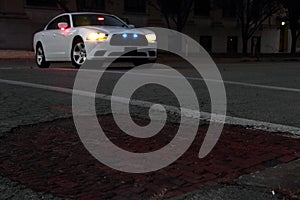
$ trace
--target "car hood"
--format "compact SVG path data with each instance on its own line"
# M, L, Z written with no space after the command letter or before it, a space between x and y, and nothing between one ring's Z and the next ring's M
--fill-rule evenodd
M132 33L145 34L153 33L153 31L143 28L137 28L131 29L122 27L114 26L87 26L83 28L85 28L91 30L93 30L101 32L108 34L124 33L124 32L128 33Z

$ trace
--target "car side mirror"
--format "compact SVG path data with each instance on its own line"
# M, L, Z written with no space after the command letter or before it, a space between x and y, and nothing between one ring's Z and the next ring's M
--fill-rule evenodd
M64 22L60 22L59 24L58 22L58 28L61 30L66 30L64 29L68 28L69 24L68 26L68 23Z
M129 20L130 19L126 18L121 19L125 22L127 23L125 24L129 24Z
M128 24L128 28L132 28L131 29L135 28L135 25L130 24L129 26Z

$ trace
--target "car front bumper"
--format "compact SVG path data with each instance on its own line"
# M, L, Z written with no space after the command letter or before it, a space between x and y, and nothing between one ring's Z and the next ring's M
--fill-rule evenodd
M116 59L139 59L156 60L157 56L157 43L148 43L148 45L144 46L118 46L114 45L114 46L110 44L109 40L104 42L85 41L85 46L87 53L87 59L90 60L94 60L111 59L115 60Z

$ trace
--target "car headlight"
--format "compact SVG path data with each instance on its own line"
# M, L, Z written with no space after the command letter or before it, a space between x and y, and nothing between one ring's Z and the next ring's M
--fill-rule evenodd
M157 37L156 36L155 34L147 34L146 37L149 43L153 43L156 42Z
M104 33L100 33L92 32L88 34L87 39L87 40L94 41L103 41L107 40L107 37L108 35Z

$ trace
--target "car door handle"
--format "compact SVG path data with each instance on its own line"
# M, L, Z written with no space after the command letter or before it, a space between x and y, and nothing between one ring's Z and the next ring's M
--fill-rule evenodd
M56 37L56 34L53 34L53 37Z

